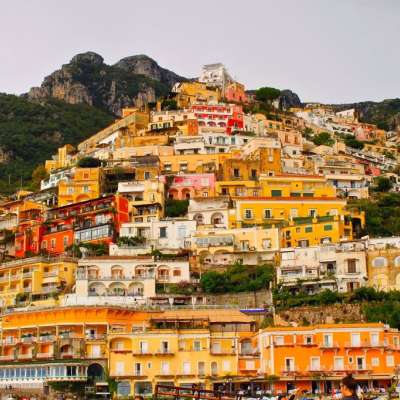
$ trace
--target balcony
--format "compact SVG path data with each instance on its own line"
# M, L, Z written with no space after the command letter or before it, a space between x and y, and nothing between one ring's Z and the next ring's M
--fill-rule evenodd
M37 353L36 356L37 359L49 359L54 357L54 353L52 352L46 352L42 353Z
M13 354L9 354L5 355L1 355L0 357L0 361L8 361L15 360L15 355Z
M60 354L60 358L63 359L70 359L74 358L75 354L71 351L67 351L69 352L61 352Z
M153 352L147 351L149 350L145 351L140 350L137 352L133 352L133 355L136 356L152 356L153 354Z
M384 342L380 341L372 343L372 342L368 340L364 340L366 341L356 342L346 342L344 347L349 349L356 348L372 348L385 347L387 346Z
M16 338L12 337L4 339L3 338L2 344L5 345L12 345L16 344Z
M160 349L156 351L156 355L163 356L171 356L175 354L175 352L170 349Z
M336 349L340 348L339 344L335 342L324 342L326 343L321 343L319 346L319 348L324 349Z
M25 272L22 274L23 278L31 278L32 276L32 271L28 272Z
M51 271L49 272L45 272L43 275L44 278L57 277L58 277L58 271Z
M41 343L46 343L53 342L55 340L55 336L53 335L40 335L38 341Z
M21 337L20 342L23 343L28 344L32 344L36 342L36 337L32 336L24 336L26 337Z
M91 341L101 340L105 340L106 338L106 334L90 334L85 336L86 340Z
M31 353L26 353L24 354L18 354L17 358L19 359L17 360L31 360L33 356L33 354Z
M232 351L226 350L222 350L216 351L218 350L212 350L211 348L210 353L211 355L220 356L227 356L234 355L236 354L235 350L230 350Z

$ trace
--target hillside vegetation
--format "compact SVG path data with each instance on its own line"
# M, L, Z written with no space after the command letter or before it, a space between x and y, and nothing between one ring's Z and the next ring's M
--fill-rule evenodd
M76 144L112 122L114 118L109 114L94 107L82 104L73 105L53 99L48 99L40 102L32 102L22 97L4 94L0 94L0 193L12 193L20 184L22 178L23 185L29 181L34 167L43 162L56 152L57 148L66 143Z

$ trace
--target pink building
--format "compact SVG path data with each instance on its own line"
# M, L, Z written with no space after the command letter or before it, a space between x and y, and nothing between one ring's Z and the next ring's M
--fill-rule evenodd
M182 200L197 197L211 197L215 195L215 183L216 179L214 174L205 173L203 174L183 174L174 176L173 180L168 190L168 199Z
M217 127L225 129L226 133L230 134L234 131L239 130L243 130L244 126L244 113L241 105L227 104L221 103L223 104L196 104L192 105L192 110L198 120L199 127Z

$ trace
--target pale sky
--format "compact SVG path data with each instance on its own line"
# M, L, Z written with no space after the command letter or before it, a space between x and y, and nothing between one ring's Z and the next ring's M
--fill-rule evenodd
M41 83L42 79L80 52L94 51L102 55L108 64L130 55L146 54L153 58L162 66L186 77L198 76L202 65L207 63L222 62L228 67L231 75L251 89L263 86L271 86L283 89L288 88L298 93L302 101L347 102L400 97L400 0L160 0L146 1L130 0L9 0L0 3L0 92L22 93Z

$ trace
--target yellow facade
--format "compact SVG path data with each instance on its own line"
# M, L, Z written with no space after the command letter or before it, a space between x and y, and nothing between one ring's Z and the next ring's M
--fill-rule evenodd
M57 155L51 160L46 160L45 164L45 168L48 173L55 170L68 167L72 165L76 161L74 156L75 152L75 148L71 145L67 144L58 149Z
M179 108L188 108L193 104L199 102L219 102L221 98L221 92L216 88L209 88L206 84L198 82L184 82L180 83L176 97L177 104Z
M259 181L261 188L261 196L270 197L283 197L287 198L291 197L295 197L314 198L312 197L329 198L336 197L336 189L333 185L329 184L323 176L283 174L278 174L274 176L261 175Z
M75 168L72 180L68 181L60 181L58 188L58 206L63 206L93 199L100 197L102 190L103 176L101 168Z
M393 290L400 290L400 249L387 246L386 248L378 249L372 249L368 250L367 255L368 281L368 285L373 287L377 290L382 290L386 291Z
M179 386L195 382L209 389L216 380L222 380L226 377L239 375L238 371L241 341L251 336L254 328L252 319L235 310L186 310L166 312L152 318L145 330L138 328L132 332L109 335L110 369L110 375L118 381L123 381L130 385L130 394L151 394L157 383L166 382Z
M160 164L161 170L167 173L179 172L198 173L214 172L222 164L224 160L230 159L233 156L229 153L223 153L219 154L188 154L184 155L162 156L160 158Z
M54 260L42 257L35 257L17 261L13 261L0 265L0 301L2 306L8 306L15 305L15 301L19 301L23 304L42 304L48 299L52 298L56 294L61 294L66 290L71 290L75 280L75 273L77 264L74 260L66 258Z

